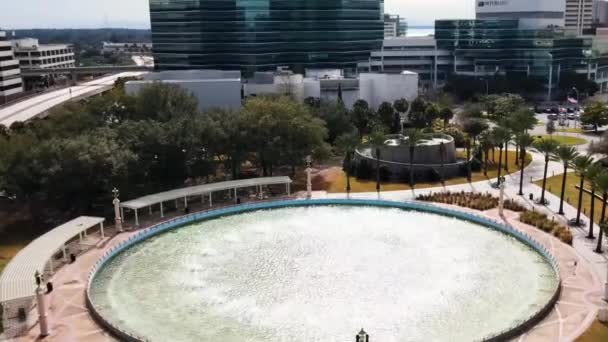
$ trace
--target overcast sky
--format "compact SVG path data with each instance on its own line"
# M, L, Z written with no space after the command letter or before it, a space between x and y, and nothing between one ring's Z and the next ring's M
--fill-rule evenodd
M0 0L0 28L83 28L114 27L149 28L148 0ZM451 18L471 18L474 14L474 0L385 0L385 8L387 13L399 14L407 19L412 25L432 24L434 19Z

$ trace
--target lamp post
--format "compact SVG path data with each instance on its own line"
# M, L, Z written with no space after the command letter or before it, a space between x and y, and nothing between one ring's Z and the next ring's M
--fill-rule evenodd
M310 155L309 154L306 158L306 162L307 168L306 167L307 181L307 199L311 199L312 197L312 181L311 177L312 169L312 159Z
M113 202L115 218L115 224L118 231L119 232L123 232L122 221L122 219L120 213L120 206L119 191L116 187L112 190L113 198L114 196Z
M39 318L40 330L40 337L47 337L50 333L48 321L48 317L46 305L45 291L41 286L43 281L42 276L39 271L35 271L35 279L37 287L35 291L37 304L37 309Z
M498 180L500 192L499 201L499 215L502 217L504 217L503 213L504 207L504 196L506 184L505 185L506 181L505 177L500 177Z
M365 332L363 328L362 328L358 334L357 333L355 342L369 342L369 335Z

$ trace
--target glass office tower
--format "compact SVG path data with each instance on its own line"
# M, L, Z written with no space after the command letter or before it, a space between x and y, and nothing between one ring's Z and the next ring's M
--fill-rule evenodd
M383 0L150 0L153 47L156 67L161 70L184 69L216 69L241 70L247 72L275 69L280 66L288 66L298 71L308 68L355 68L358 61L367 60L371 51L381 47L384 32L383 19Z
M590 63L592 44L591 38L567 37L562 28L551 27L535 29L522 28L517 19L510 20L478 19L476 20L439 20L435 22L435 36L438 48L452 51L454 60L454 73L461 75L480 77L496 75L509 75L535 78L543 83L547 91L547 97L551 98L551 92L556 86L559 81L560 75L566 72L587 73L590 68Z

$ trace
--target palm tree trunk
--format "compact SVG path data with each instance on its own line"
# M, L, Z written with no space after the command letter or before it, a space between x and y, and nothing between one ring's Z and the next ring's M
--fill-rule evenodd
M579 193L578 202L577 214L576 219L576 225L580 225L580 217L582 205L582 200L584 184L584 176L585 175L581 176Z
M526 153L525 154L525 150L522 146L520 158L521 161L520 166L520 178L519 195L522 196L523 196L523 190L524 172L524 168L525 160L524 160Z
M516 152L515 165L519 166L519 159L521 159L516 156L519 156L520 149L519 144L516 144Z
M409 179L411 188L414 188L415 184L414 177L414 159L415 147L410 146L410 175Z
M510 143L506 142L505 145L505 159L504 170L508 172L508 144Z
M600 226L598 242L595 251L597 253L602 253L602 241L604 233L605 220L606 208L607 205L606 202L608 198L608 193L604 192L603 195L602 216L601 214Z
M503 150L502 144L499 148L499 153L498 170L498 177L499 179L501 175L502 163L502 148Z
M594 187L592 187L591 194L591 199L590 218L589 229L589 233L587 237L589 239L594 239L595 237L593 233L594 219L595 196L595 191Z
M470 145L467 145L467 179L470 183L471 179L471 158L470 153L471 155L471 150Z
M376 184L376 188L377 192L380 192L380 150L378 149L376 149L376 172L376 179L377 183Z
M346 165L346 178L347 182L346 187L347 194L349 194L351 190L350 178L350 174L351 162L350 152L347 152L345 167Z
M567 177L567 165L564 165L564 171L562 181L561 193L560 198L560 204L558 214L563 215L564 213L563 208L563 204L564 200L566 183Z
M440 157L441 165L441 180L442 186L445 182L445 163L443 154L442 153Z
M490 150L488 149L484 151L485 160L484 165L484 176L487 176L488 166L489 158L489 154Z
M543 182L541 196L540 202L542 206L543 205L545 204L545 193L547 176L549 160L549 158L547 155L545 158L545 165L543 178Z

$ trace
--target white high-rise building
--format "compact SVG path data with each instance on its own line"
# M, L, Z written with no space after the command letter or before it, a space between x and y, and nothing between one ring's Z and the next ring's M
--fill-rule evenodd
M565 23L565 27L579 35L583 34L583 30L591 28L593 20L593 0L566 0Z
M23 84L18 60L14 56L11 42L7 37L6 33L0 30L0 104L6 103L9 100L19 95L19 93L23 92Z
M555 26L564 27L565 23L566 0L476 0L476 19L520 19L520 27L525 28L542 28L550 26Z

